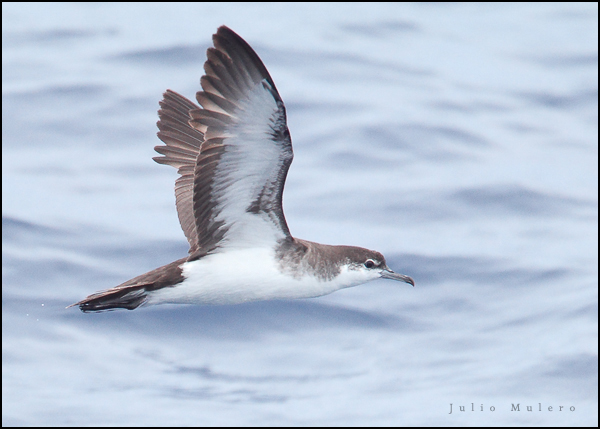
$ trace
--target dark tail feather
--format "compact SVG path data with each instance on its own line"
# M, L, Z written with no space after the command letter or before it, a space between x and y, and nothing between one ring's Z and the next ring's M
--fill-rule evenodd
M67 307L79 306L82 312L86 312L105 311L115 309L124 309L133 310L145 304L148 297L148 291L154 291L166 287L174 286L184 280L181 265L187 261L187 257L163 266L129 280L116 287L95 293L80 301Z
M79 306L80 310L84 312L89 312L104 311L116 309L125 309L132 310L137 308L145 303L147 298L145 286L128 286L130 287L114 288L99 292L89 296L83 300L67 307Z

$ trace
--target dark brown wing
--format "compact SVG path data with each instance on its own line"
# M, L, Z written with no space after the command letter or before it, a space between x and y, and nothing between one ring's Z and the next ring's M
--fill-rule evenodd
M158 163L170 165L178 169L180 176L175 183L176 206L181 227L190 245L190 254L198 251L199 247L193 208L193 195L194 171L200 148L204 140L204 134L189 125L190 111L198 109L199 106L177 93L168 89L163 95L163 99L160 103L159 118L157 125L159 129L158 136L165 144L165 146L156 146L155 151L166 156L152 158Z
M269 74L259 57L247 43L229 28L222 26L213 37L214 48L209 48L204 68L206 73L201 79L202 91L198 92L196 97L202 108L195 107L190 101L172 92L167 92L162 103L159 138L167 145L155 149L164 156L154 158L157 162L177 167L181 175L176 184L177 205L180 221L190 244L191 259L227 247L259 247L262 242L271 244L275 241L291 238L282 210L282 194L287 173L293 158L291 141L286 121L285 107ZM184 116L187 110L191 120Z

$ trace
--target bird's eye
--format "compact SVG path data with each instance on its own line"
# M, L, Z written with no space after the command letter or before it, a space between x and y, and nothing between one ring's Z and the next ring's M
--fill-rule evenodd
M366 268L370 269L374 267L375 266L375 262L373 260L369 259L364 264Z

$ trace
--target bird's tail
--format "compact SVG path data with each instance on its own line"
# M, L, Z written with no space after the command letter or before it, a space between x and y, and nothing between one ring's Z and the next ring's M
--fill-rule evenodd
M174 286L184 280L181 265L186 262L188 258L183 258L158 268L127 281L116 287L95 293L80 301L66 308L77 306L84 312L93 312L117 309L125 309L132 310L148 303L149 293L162 288Z
M125 309L132 310L144 305L147 299L146 289L144 285L135 286L117 287L95 293L82 300L67 307L79 306L80 310L84 312L91 312L104 311L116 309Z

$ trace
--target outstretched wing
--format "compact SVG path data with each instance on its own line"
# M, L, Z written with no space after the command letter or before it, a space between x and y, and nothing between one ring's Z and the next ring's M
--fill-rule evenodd
M229 28L222 26L213 37L214 47L208 49L204 75L201 79L202 90L197 93L196 97L202 108L169 90L160 106L159 137L167 145L154 148L164 156L154 158L157 162L177 167L181 176L176 183L176 196L180 222L190 245L190 259L226 248L258 247L291 238L282 210L282 194L288 170L293 158L291 139L287 126L285 107L269 74L259 57L245 41Z
M163 99L160 103L159 118L157 125L159 129L158 136L167 146L156 146L154 150L166 156L153 158L156 162L173 166L178 169L180 176L175 183L176 206L180 223L190 246L190 254L197 252L199 248L193 209L193 195L194 173L196 162L201 146L204 141L204 135L189 125L190 111L198 109L199 106L177 93L168 90L163 94Z

